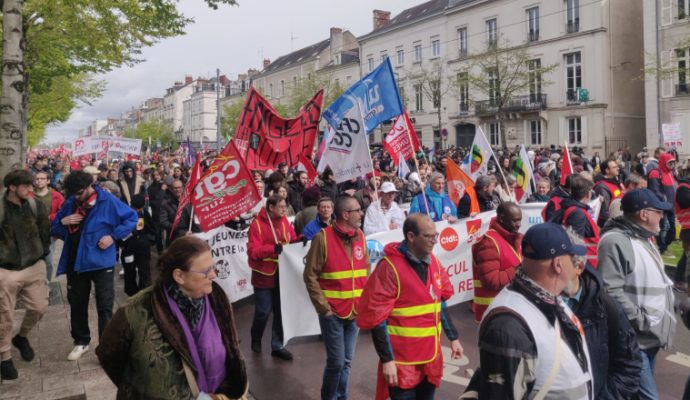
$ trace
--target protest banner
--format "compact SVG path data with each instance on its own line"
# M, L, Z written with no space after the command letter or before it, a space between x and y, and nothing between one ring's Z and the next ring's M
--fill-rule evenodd
M491 221L495 216L495 210L449 224L445 220L436 223L439 240L434 248L433 253L444 267L449 275L453 288L453 295L446 301L449 306L472 300L473 295L472 260L471 246L479 240L488 229ZM310 300L302 277L304 269L304 258L310 248L301 244L285 246L279 260L283 327L285 343L295 337L321 334L317 315ZM383 256L384 246L391 242L398 242L403 239L402 230L396 229L367 236L367 247L373 268ZM543 222L540 213L546 203L529 203L519 205L523 212L523 220L521 232L525 232L530 226Z
M217 277L214 281L222 287L231 302L235 302L253 294L253 288L251 284L251 271L248 266L246 249L248 234L248 229L240 231L235 231L225 226L221 226L208 232L196 233L195 235L209 244L215 262L217 273Z
M134 155L140 155L141 151L142 139L135 139L119 137L106 137L90 136L88 137L84 137L76 138L73 143L73 156L75 157L90 154L103 154L109 152L117 152Z
M284 162L291 168L296 167L299 161L299 155L304 154L307 158L311 158L315 141L318 133L323 94L323 90L319 90L301 109L297 117L292 119L284 119L275 110L252 86L248 91L243 110L238 123L233 141L246 163L248 168L252 170L276 170L279 164Z
M663 123L662 126L662 133L664 146L668 148L678 148L682 147L683 140L683 136L681 130L680 123Z
M217 157L199 181L193 191L192 203L202 231L208 231L252 209L261 199L250 173L239 154L233 142L229 142Z

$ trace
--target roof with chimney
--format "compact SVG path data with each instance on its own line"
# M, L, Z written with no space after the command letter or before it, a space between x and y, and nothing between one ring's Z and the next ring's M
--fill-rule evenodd
M405 25L418 21L430 16L443 12L450 4L455 5L466 2L475 1L475 0L431 0L419 5L406 9L391 19L389 23L359 38L360 39L379 34L383 32L392 30Z
M268 73L296 64L315 58L330 45L330 37L320 42L285 55L278 58L267 66L261 73L262 75Z

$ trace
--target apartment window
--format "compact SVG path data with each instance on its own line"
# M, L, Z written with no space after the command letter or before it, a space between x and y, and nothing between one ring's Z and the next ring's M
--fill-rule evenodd
M530 123L530 145L542 145L542 129L540 120L531 120Z
M295 76L293 76L293 91L297 86L297 77Z
M576 145L582 144L582 136L581 117L575 117L567 119L568 131L568 140L569 144Z
M457 83L459 91L459 111L461 114L469 112L469 77L467 72L462 72L457 74Z
M690 94L690 88L688 84L690 61L690 47L685 49L676 49L675 53L677 61L677 73L678 83L676 86L676 95L686 95Z
M273 85L271 82L269 85L269 97L273 97Z
M414 86L415 106L415 110L418 111L422 111L423 109L423 99L422 84L415 84Z
M496 68L491 68L487 70L488 83L489 93L489 100L490 106L495 107L500 100L499 83L499 79L498 72Z
M487 43L489 47L495 47L497 44L498 38L497 25L497 21L495 18L486 21Z
M402 49L398 49L397 52L397 65L401 66L404 65L404 50Z
M432 56L435 57L439 57L441 53L441 46L440 41L439 39L435 39L431 41L432 47Z
M578 89L582 87L581 55L580 51L579 52L571 53L565 55L566 74L567 102L570 103L578 103Z
M529 76L529 86L530 102L532 103L540 101L542 90L541 59L534 59L529 61L528 60Z
M467 29L468 28L464 27L463 28L459 28L457 31L458 47L459 53L459 57L463 57L467 55L468 51L468 38Z
M371 58L368 58L368 68L369 72L373 71L374 67L374 61L373 57L369 57Z
M415 44L414 46L414 50L415 62L421 62L422 60L422 48L421 44Z
M687 19L690 15L690 0L677 0L677 17L679 20L683 19Z
M433 80L429 81L429 88L431 92L432 96L432 98L433 108L437 109L440 108L441 104L440 81L440 78L439 80Z
M280 95L281 97L285 95L285 84L284 80L281 80L280 83Z
M388 57L387 53L388 52L384 51L380 53L380 58L382 64Z
M574 33L579 31L579 0L566 0L566 29L567 33Z
M490 145L493 146L499 146L500 144L500 125L497 121L496 123L490 123L489 125L490 139L489 137Z
M528 30L528 41L532 42L539 40L539 7L534 7L527 10Z

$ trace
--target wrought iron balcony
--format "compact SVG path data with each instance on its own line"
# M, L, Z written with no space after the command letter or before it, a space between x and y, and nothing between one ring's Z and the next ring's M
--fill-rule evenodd
M690 84L686 83L682 83L675 85L675 95L678 96L686 96L690 95Z
M459 114L460 116L464 116L469 115L470 109L469 102L465 101L466 102L460 102L459 105Z
M580 99L579 98L578 91L579 90L576 89L572 90L567 90L566 95L566 104L569 105L576 105L581 103Z
M518 96L514 96L504 103L500 112L512 112L516 113L523 112L527 112L546 109L547 105L547 95L542 93L535 93L537 94ZM475 113L478 115L490 115L495 114L499 111L498 109L499 103L497 99L481 101L475 103Z

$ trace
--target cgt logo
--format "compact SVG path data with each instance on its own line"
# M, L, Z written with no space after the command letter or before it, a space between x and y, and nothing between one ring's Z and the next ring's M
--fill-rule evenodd
M451 227L447 227L443 229L439 237L439 242L442 248L446 251L452 251L458 246L459 242L459 236L455 230Z
M481 229L482 221L481 219L476 219L472 220L466 222L466 227L468 235L468 243L472 244L479 239L479 233Z

